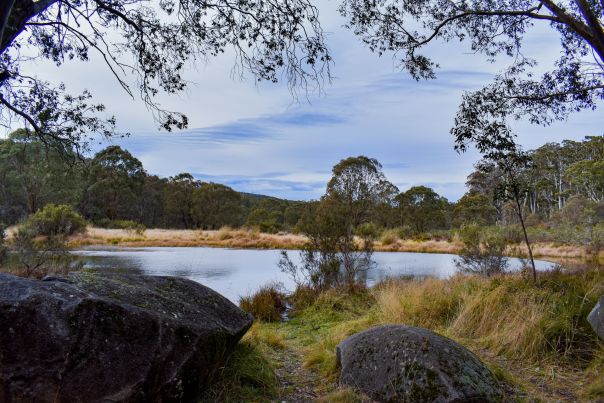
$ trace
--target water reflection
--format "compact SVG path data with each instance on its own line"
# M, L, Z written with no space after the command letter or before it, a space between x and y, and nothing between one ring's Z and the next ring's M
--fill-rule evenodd
M187 278L211 287L236 303L241 295L245 295L270 282L280 282L288 289L292 289L294 284L287 276L280 272L277 266L280 251L274 250L251 250L193 247L150 247L131 249L92 249L73 251L74 254L83 258L85 267L102 270L121 271L154 275L169 275ZM374 254L375 266L366 273L367 284L372 285L385 278L402 276L447 278L456 272L454 260L456 256L451 254L407 253L403 252L379 252ZM552 267L553 263L542 261L535 261L538 270L546 270ZM510 259L509 266L511 270L517 270L521 265L520 259ZM298 253L294 251L289 254L294 263L299 263Z

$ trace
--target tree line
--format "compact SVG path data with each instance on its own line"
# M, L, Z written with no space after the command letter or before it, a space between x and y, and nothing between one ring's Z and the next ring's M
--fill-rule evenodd
M127 151L117 146L109 146L84 161L76 158L76 150L65 152L49 147L26 130L19 129L0 142L0 222L10 225L20 222L49 203L70 205L97 226L118 227L135 223L151 228L211 229L246 226L269 232L302 230L311 217L321 217L326 204L320 200L307 202L287 200L238 192L225 185L201 181L186 172L165 179L148 173L141 162ZM402 192L385 177L377 160L361 156L348 158L335 165L333 175L327 185L327 194L337 194L345 199L350 230L368 224L380 229L398 229L402 237L458 227L471 222L483 225L517 223L514 205L503 196L504 176L495 162L485 158L479 161L467 181L467 192L459 201L452 203L429 187L417 185ZM589 220L593 225L602 220L604 205L604 136L593 136L581 141L566 140L560 143L549 143L527 153L529 162L518 169L517 176L521 191L521 206L530 223L547 222L563 217L580 225Z
M531 223L558 221L563 218L576 224L582 224L581 219L595 221L603 219L604 210L604 136L588 136L582 141L565 140L560 143L548 143L534 150L526 152L526 162L515 167L515 177L520 190L523 212ZM515 207L501 195L505 176L497 162L485 157L475 165L475 171L468 176L467 185L468 191L459 201L456 208L458 218L462 221L479 218L482 223L488 224L499 223L508 224L516 221Z
M95 225L107 227L120 227L138 224L153 228L204 229L215 229L225 226L238 227L244 225L256 227L265 232L273 232L294 227L299 217L302 203L264 196L240 193L225 185L200 181L188 173L182 173L166 179L146 172L141 161L125 150L117 146L110 146L98 152L91 158L82 160L77 158L75 150L65 152L50 148L25 130L17 130L0 142L0 222L9 225L18 223L48 204L70 205Z

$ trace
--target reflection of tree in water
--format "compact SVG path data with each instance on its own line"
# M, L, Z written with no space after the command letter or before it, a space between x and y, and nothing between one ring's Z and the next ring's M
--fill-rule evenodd
M89 269L95 271L99 271L117 273L140 274L146 274L146 271L141 264L136 265L136 260L121 256L110 256L107 255L103 256L75 256L74 259L78 262L82 262L85 269Z

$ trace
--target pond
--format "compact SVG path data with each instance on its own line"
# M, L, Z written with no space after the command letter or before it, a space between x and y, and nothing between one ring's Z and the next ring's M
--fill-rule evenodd
M187 278L203 284L217 291L232 301L237 303L240 296L246 295L271 282L281 282L287 290L292 290L293 281L276 267L281 251L273 250L231 249L200 247L146 247L141 248L83 249L72 252L83 260L85 269L112 270L153 275L167 275ZM367 272L367 284L371 285L387 277L406 276L447 278L456 272L455 260L456 255L448 254L393 252L378 252L374 254L375 267ZM555 264L545 261L536 261L537 270L548 270ZM509 263L510 269L517 270L521 264L520 260L512 258ZM298 263L298 251L291 251L290 256L294 262Z

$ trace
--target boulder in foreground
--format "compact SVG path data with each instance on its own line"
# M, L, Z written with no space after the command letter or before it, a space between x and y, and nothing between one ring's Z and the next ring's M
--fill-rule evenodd
M221 295L202 285L182 278L76 272L62 278L51 278L41 281L0 274L0 395L0 402L87 402L104 401L137 402L169 402L194 401L252 323L252 318Z
M594 307L588 316L588 321L595 332L603 341L604 339L604 295L599 298L598 303Z
M379 402L485 402L501 400L501 393L498 383L491 373L474 354L454 341L426 329L399 325L389 325L372 328L349 337L337 346L337 356L341 369L340 382L344 385L353 387Z

